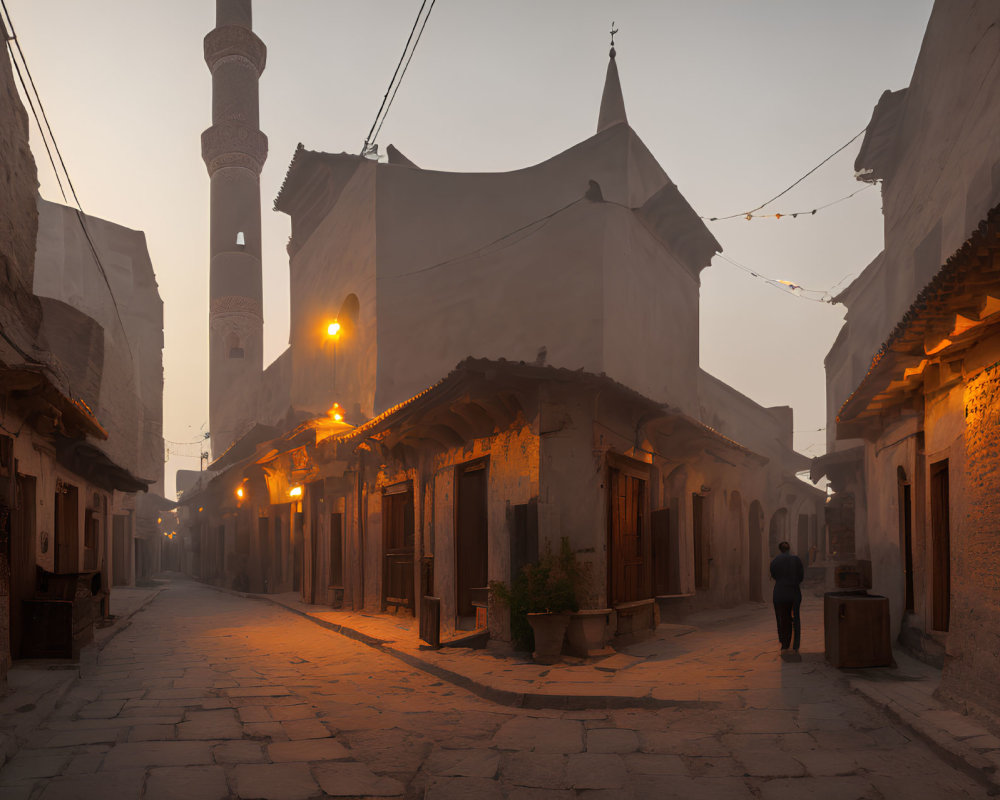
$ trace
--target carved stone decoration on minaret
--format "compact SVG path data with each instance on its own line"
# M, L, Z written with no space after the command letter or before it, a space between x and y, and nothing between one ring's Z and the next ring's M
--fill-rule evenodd
M210 321L209 342L210 398L209 419L213 457L218 456L257 421L257 406L263 367L263 345L260 174L267 155L267 138L259 129L259 78L266 64L266 46L252 31L251 0L216 0L216 27L204 39L205 60L212 74L212 126L202 133L202 153L210 178Z

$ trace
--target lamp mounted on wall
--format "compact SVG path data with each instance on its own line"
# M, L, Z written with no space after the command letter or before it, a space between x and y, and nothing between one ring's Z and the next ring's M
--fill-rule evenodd
M337 344L341 330L341 323L336 319L328 324L327 333L328 337L333 340L333 390L336 394L337 374Z

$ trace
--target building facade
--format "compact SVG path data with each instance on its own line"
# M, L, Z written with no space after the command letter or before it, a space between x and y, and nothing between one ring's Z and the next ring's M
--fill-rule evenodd
M998 283L998 205L1000 201L1000 62L1000 12L995 3L967 0L959 4L935 3L909 88L882 94L855 165L861 179L882 181L885 249L840 298L848 307L845 326L827 358L829 430L835 431L834 451L818 469L845 476L856 490L854 535L859 556L871 560L873 588L890 598L892 629L920 655L945 667L942 691L955 697L996 706L991 688L998 678L995 655L1000 637L1000 595L997 590L995 497L998 456L995 444Z
M365 156L296 150L274 207L290 217L290 347L262 373L255 425L223 421L220 430L243 430L180 501L189 568L202 579L257 591L298 591L305 600L363 609L402 607L419 614L419 599L428 593L440 597L442 629L458 630L474 621L489 580L509 581L518 568L566 536L591 577L586 603L624 613L624 604L639 603L649 618L765 598L769 557L784 538L803 554L823 545L822 493L795 477L810 464L792 449L791 408L763 408L699 368L699 277L721 247L628 122L615 53L612 48L594 135L543 163L508 173L454 173L422 169L390 145L385 163ZM611 485L632 511L618 521ZM215 80L216 104L228 108L220 94L236 90ZM220 14L244 5L249 26L249 5L219 1ZM506 635L501 615L490 621L494 635Z
M40 223L35 164L28 145L27 116L16 91L10 63L0 58L0 156L6 168L0 187L0 254L3 286L0 295L0 605L0 684L13 660L31 657L73 657L92 635L94 621L106 612L115 567L114 537L120 504L153 481L135 477L137 434L142 419L131 406L114 421L134 433L125 437L98 422L105 375L114 376L116 351L107 340L108 332L84 307L35 290Z
M39 224L35 256L34 290L39 296L60 301L99 323L103 353L98 392L90 407L106 426L108 438L94 445L104 456L149 483L149 492L141 497L129 492L116 496L113 503L114 568L110 580L117 585L132 585L138 580L147 580L158 570L162 535L155 520L170 503L164 499L163 391L163 306L143 233L89 215L82 220L76 209L38 199ZM100 259L99 264L90 248L92 243Z
M765 599L768 582L767 567L778 542L787 539L803 554L821 541L817 525L826 496L793 476L787 459L757 453L702 422L601 375L519 362L468 359L435 385L356 428L325 414L271 439L264 428L223 457L205 483L181 497L181 520L194 574L206 581L257 592L298 592L305 603L421 615L420 598L436 597L444 636L486 624L494 637L509 638L506 613L492 605L487 588L491 581L510 582L523 567L566 537L587 577L582 605L614 614L615 632L622 634L697 610ZM768 409L756 408L760 440L791 437L791 414L778 421Z

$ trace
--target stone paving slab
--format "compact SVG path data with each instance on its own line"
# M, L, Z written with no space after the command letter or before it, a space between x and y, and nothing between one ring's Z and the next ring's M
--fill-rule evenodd
M313 778L307 765L303 763L289 763L287 764L242 764L236 766L233 773L234 787L239 796L261 800L308 800L319 792L319 786Z
M212 764L213 760L210 742L183 742L161 741L159 742L128 742L115 745L107 754L104 759L102 770L111 772L136 768L143 768L161 766L179 766Z
M221 766L191 766L187 767L169 767L151 769L146 782L143 800L180 800L226 800L229 796L225 772Z
M403 795L405 787L398 781L392 778L376 775L366 765L355 762L323 763L315 767L313 771L317 781L324 792L328 795L335 797L399 797Z
M351 754L344 745L331 738L299 741L273 742L267 746L267 753L272 762L298 762L331 761L351 758Z

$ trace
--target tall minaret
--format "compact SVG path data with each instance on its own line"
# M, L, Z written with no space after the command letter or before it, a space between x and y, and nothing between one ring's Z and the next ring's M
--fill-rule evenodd
M218 456L257 420L257 406L263 366L262 353L263 326L262 299L260 176L267 154L267 138L259 129L259 79L266 62L266 46L252 31L251 0L216 0L216 27L204 39L204 53L213 81L212 126L202 133L202 153L211 181L210 222L210 401L209 418L213 456Z

